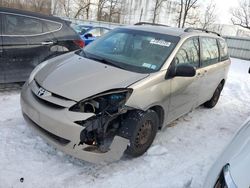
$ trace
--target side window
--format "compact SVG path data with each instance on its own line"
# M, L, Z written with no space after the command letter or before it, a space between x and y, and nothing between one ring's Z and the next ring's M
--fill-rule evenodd
M177 53L175 57L175 60L176 64L190 64L196 67L200 66L199 65L199 43L198 38L191 38L193 39L188 39L182 46Z
M218 40L219 42L220 49L221 61L224 61L228 59L229 58L227 45L225 41L221 39Z
M62 25L61 23L52 22L48 21L43 21L44 23L44 32L51 32L56 31L60 29Z
M93 35L93 37L97 37L101 36L100 32L100 28L95 28L87 32Z
M5 17L5 29L3 34L8 35L32 35L39 34L43 33L43 25L41 20L35 19L23 16L11 15L6 14Z
M219 60L219 52L217 42L218 41L214 38L201 38L202 55L202 66L208 66L217 63Z

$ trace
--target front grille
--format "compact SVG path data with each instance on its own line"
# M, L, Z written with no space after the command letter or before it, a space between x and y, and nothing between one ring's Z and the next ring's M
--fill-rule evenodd
M61 105L50 101L52 98L58 100L58 99L61 100L65 100L63 101L68 100L69 102L69 99L67 99L56 94L50 92L44 89L44 90L52 95L49 96L44 98L42 97L37 96L37 91L40 89L38 88L42 88L37 81L34 80L32 84L33 84L31 88L32 92L33 95L35 99L39 101L41 103L49 107L56 109L62 109L66 107Z
M31 124L41 132L50 138L54 141L60 144L61 145L66 145L70 143L70 140L65 139L54 134L44 129L34 122L25 114L23 114L24 118Z
M32 92L33 95L36 100L40 102L38 103L42 103L42 104L51 108L58 109L62 109L66 107L61 106L56 104L42 99L38 97Z

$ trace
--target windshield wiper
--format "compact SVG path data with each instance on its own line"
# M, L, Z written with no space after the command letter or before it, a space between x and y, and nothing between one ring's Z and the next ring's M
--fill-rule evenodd
M118 64L111 60L105 58L93 57L94 56L90 57L88 56L87 58L97 61L102 63L116 67L123 69L124 69L124 68L118 65Z

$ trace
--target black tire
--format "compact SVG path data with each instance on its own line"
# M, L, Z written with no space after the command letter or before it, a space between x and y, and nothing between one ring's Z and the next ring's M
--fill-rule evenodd
M122 127L127 127L130 131L128 132L130 132L129 136L130 144L125 152L127 154L130 156L135 157L142 156L140 155L144 154L151 145L156 135L159 125L159 118L156 112L152 110L142 111L137 110L139 111L131 111L127 116L123 123Z
M221 92L223 88L223 83L220 83L216 89L212 97L209 101L205 102L204 105L206 108L213 108L217 103L219 99Z

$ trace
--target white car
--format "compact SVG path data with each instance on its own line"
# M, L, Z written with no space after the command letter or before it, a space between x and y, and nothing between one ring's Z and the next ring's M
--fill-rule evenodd
M240 129L236 134L230 143L222 153L210 170L208 174L203 187L206 188L250 188L250 175L249 171L250 167L250 117L243 125Z

